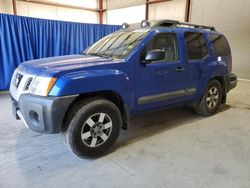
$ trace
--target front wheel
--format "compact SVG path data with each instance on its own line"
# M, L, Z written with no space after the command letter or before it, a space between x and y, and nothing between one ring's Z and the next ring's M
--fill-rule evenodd
M222 87L219 81L215 80L211 80L208 84L203 95L201 99L197 105L195 109L197 113L207 116L211 115L215 113L216 113L219 108L222 101Z
M70 122L65 134L66 138L66 143L69 147L72 152L78 156L84 158L95 158L100 156L104 153L113 145L117 138L118 138L122 123L122 120L120 112L116 105L109 101L104 99L90 99L80 103L73 111L73 115L68 122Z

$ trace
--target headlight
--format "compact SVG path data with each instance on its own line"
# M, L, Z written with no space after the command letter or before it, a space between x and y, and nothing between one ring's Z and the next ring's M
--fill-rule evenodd
M51 89L54 85L56 81L56 78L52 77L45 77L37 76L33 82L31 86L30 91L31 93L36 95L47 96Z

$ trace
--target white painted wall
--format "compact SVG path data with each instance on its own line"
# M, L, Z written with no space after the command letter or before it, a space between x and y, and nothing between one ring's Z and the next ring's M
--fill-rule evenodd
M13 0L0 0L0 13L11 14L13 14L12 1Z
M163 2L149 5L149 20L154 20L167 19L171 19L175 20L184 21L185 19L185 14L186 0L173 0L171 1Z
M107 3L107 23L110 24L120 24L124 22L130 23L134 23L141 22L144 18L145 20L145 11L146 7L145 4L145 0L137 0L139 1L132 0L128 0L127 3L128 8L116 8L119 7L124 7L126 1L108 0ZM152 4L149 5L149 20L171 19L182 21L186 20L185 19L185 14L186 0L173 0L171 1ZM139 4L141 5L133 6L135 4Z
M107 13L106 10L103 14L103 24L107 24Z
M39 18L58 20L89 23L98 23L99 19L99 17L98 13L92 11L88 11L77 9L65 8L56 6L46 5L29 2L17 1L17 14L21 16L25 16ZM0 0L0 13L14 14L13 13L12 4L12 0ZM80 4L74 4L72 5L80 6L84 6L90 8L97 8L98 5L96 0L84 0L84 3ZM44 1L57 2L54 0L46 0ZM60 3L65 3L61 1Z
M19 1L17 1L17 7L18 15L25 16L40 18L69 21L91 23L97 23L98 21L98 14L95 12L76 9L66 8L54 6L40 4L27 2Z
M76 6L89 8L93 8L93 9L97 8L98 2L97 0L42 0L45 2L54 3L58 3L66 5L71 5Z
M18 15L32 17L49 19L69 21L80 22L94 23L98 23L99 19L98 13L90 11L85 11L77 9L65 8L54 6L38 4L36 3L19 1L17 0L17 9ZM107 0L107 4L105 0L104 1L104 8L107 7L108 11L104 15L104 23L111 24L120 24L124 22L131 23L141 22L145 17L145 0ZM185 4L186 0L171 0L173 1L159 3L155 4L149 5L149 20L162 19L167 19L184 20L185 14ZM98 0L43 0L46 2L57 2L63 4L78 6L82 6L90 8L98 8ZM0 0L0 13L13 14L12 4L12 0Z
M146 1L147 0L107 0L107 9L109 10L118 9L130 7L141 5L145 5Z
M120 25L125 22L131 24L129 23L134 23L141 22L144 18L145 20L145 5L140 5L138 6L133 6L125 8L110 10L107 11L107 23L110 24L116 24Z

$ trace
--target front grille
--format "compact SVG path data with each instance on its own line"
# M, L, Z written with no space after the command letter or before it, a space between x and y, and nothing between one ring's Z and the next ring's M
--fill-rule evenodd
M18 88L21 81L23 77L23 75L19 73L18 72L15 76L14 83L15 87Z
M34 80L35 76L22 71L18 70L18 68L17 68L14 73L12 79L10 87L10 92L13 98L17 101L18 101L20 96L25 93L29 93L29 91Z
M31 77L29 77L26 82L24 89L25 91L29 90L29 88L32 82L33 78Z

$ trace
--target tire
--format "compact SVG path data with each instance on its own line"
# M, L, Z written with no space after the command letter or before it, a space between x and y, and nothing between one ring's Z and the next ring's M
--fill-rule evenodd
M200 114L205 116L209 116L215 114L218 110L222 101L222 87L219 81L217 80L211 80L208 84L203 95L201 99L197 105L195 109L196 112Z
M73 153L82 158L96 158L102 155L114 144L117 139L119 135L122 124L121 114L117 106L111 102L107 100L99 98L92 98L82 101L78 102L71 110L66 118L65 122L68 123L68 127L65 133L66 143L68 147Z

